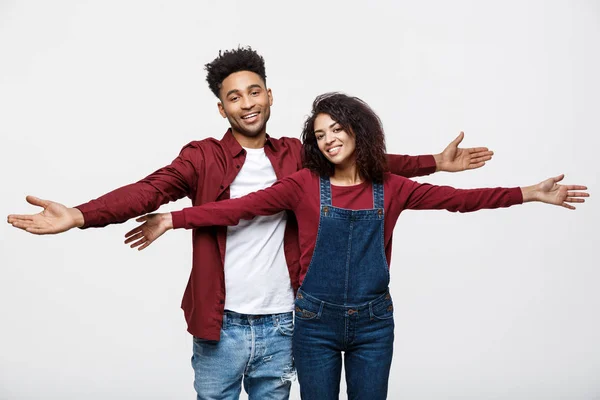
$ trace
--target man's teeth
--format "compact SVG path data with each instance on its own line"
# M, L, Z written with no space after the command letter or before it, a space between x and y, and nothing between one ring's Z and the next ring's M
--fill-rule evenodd
M247 115L242 117L242 119L248 119L253 117L259 114L257 113L252 113L254 114Z

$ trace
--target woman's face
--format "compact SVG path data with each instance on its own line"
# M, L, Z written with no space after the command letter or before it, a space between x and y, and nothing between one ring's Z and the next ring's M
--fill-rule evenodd
M314 132L319 149L326 158L336 166L349 166L355 162L355 138L344 130L337 122L332 119L330 115L321 113L317 115L314 124Z

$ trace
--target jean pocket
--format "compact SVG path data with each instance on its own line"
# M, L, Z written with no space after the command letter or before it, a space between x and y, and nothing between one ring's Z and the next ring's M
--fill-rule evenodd
M293 318L279 318L277 322L277 329L280 334L287 337L291 337L293 334L294 329Z
M383 301L371 306L371 319L385 320L393 318L393 304L392 300L389 296Z
M302 320L311 320L320 318L321 306L312 302L306 300L302 298L297 298L295 301L295 318Z

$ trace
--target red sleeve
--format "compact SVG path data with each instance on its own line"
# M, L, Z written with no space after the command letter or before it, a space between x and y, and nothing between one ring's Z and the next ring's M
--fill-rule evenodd
M447 186L438 186L427 184L420 184L411 180L405 179L400 190L400 198L405 199L404 209L444 209L453 212L470 212L482 209L490 209L502 207L509 207L523 202L522 192L520 188L494 188L472 189L458 189Z
M306 168L276 182L268 188L254 192L239 198L208 203L198 206L186 208L180 211L172 212L173 228L183 228L188 229L206 226L228 226L237 225L241 219L249 220L257 216L273 215L284 210L294 210L299 203L303 195L303 188L311 173Z
M196 145L190 143L183 148L178 156L171 164L160 169L138 182L121 187L89 202L76 206L83 214L85 223L83 228L105 226L112 223L121 223L133 217L152 212L165 203L179 199L196 191L198 182L198 168L202 168L204 164L202 149Z
M397 175L403 176L408 178L413 177L428 175L435 172L437 168L437 166L433 155L410 156L406 155L396 155L388 154L387 156L388 166L391 173Z

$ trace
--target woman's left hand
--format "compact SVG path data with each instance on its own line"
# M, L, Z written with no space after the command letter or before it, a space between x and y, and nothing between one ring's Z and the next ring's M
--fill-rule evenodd
M168 230L173 228L173 225L171 213L161 213L157 214L149 214L136 219L137 222L145 222L125 234L126 239L124 243L127 244L134 242L129 246L132 248L138 247L138 250L143 250L156 240L159 237Z

